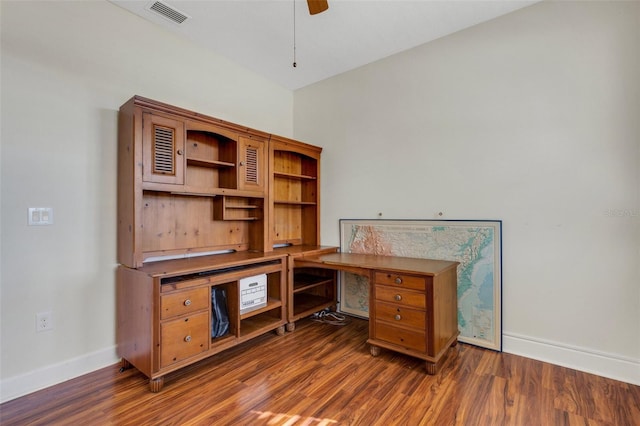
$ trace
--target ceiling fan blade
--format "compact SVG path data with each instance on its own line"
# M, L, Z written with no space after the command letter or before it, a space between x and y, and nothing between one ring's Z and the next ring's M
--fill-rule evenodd
M326 0L307 0L310 15L314 15L320 13L328 9L328 1Z

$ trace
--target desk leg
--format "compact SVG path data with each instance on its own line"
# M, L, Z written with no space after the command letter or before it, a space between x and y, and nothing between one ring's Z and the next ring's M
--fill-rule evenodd
M132 366L129 361L124 358L121 358L120 365L120 370L119 370L121 373L128 369L132 367Z
M159 377L154 379L150 379L149 384L150 391L154 393L160 392L162 390L164 382L164 376Z

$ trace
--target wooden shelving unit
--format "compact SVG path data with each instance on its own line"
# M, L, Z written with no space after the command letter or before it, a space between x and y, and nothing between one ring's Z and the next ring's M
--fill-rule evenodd
M166 374L270 331L283 335L286 324L335 303L335 275L321 271L316 275L323 278L304 285L295 282L293 258L336 248L319 248L319 192L320 148L241 126L201 114L136 96L122 106L119 113L118 194L118 221L117 328L118 351L123 367L134 366L149 378L151 391L161 391ZM241 279L253 280L266 275L266 305L241 313ZM213 289L224 289L229 320L228 332L218 338L211 323ZM273 247L286 244L284 251ZM208 255L226 251L232 253Z

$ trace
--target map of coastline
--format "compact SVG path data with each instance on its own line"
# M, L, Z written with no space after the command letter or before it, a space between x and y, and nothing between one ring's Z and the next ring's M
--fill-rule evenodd
M494 225L484 226L473 222L437 221L432 225L425 221L414 221L386 223L379 221L359 221L345 222L342 246L344 252L451 260L460 262L458 269L458 318L461 341L499 349L499 331L500 323L496 324L500 309L499 300L496 296L496 278L499 287L500 270L496 271L496 255L499 263L499 236ZM343 292L342 309L348 312L353 311L368 315L368 294L369 284L367 278L345 272L342 279ZM497 297L501 289L497 288Z

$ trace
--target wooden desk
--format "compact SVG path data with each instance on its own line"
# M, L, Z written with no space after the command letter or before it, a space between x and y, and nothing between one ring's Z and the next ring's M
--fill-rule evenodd
M295 261L295 267L313 267L340 270L366 276L370 279L369 336L370 351L373 356L378 356L381 347L425 360L427 374L436 374L439 366L443 360L448 348L457 344L458 329L457 316L457 262L436 260L362 254L333 253L312 257L306 257Z

